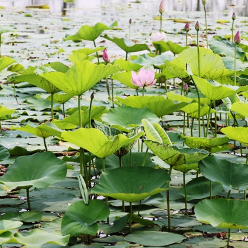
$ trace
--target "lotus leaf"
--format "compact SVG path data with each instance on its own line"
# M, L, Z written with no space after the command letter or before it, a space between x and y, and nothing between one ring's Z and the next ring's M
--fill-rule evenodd
M228 126L230 127L223 128L222 127L221 132L225 134L229 139L232 139L237 141L247 146L248 146L248 128L246 127L234 127Z
M104 202L100 200L91 200L88 205L81 201L76 202L69 206L62 220L61 229L62 234L65 235L69 234L72 236L78 236L82 234L85 234L94 235L97 233L98 229L98 224L95 222L103 220L109 216L110 212L108 208Z
M248 175L248 169L247 165L243 164L241 164L233 163L227 160L218 159L218 158L212 155L208 157L199 162L199 167L202 174L208 179L214 182L218 182L222 184L224 189L228 191L234 189L242 190L246 190L248 187L247 177Z
M137 71L142 68L142 65L137 64L133 63L132 63L129 61L123 60L125 59L119 58L121 59L117 59L114 63L114 65L118 65L121 69L127 72L133 70L133 71Z
M1 58L0 59L0 71L1 71L9 66L14 63L16 63L16 61L11 58L10 58L6 56L5 56Z
M231 107L231 110L237 112L239 114L244 116L248 118L248 104L247 104L243 102L238 102L234 103Z
M125 201L129 202L133 202L138 201L144 199L149 196L159 193L163 191L168 190L170 178L168 174L165 170L158 169L154 169L149 167L141 166L130 166L128 167L123 167L112 170L107 173L103 172L100 177L99 184L93 187L92 193L98 194L104 196L108 196L116 199Z
M133 84L131 79L132 75L131 77L131 71L127 71L129 72L122 72L118 73L118 72L114 74L111 78L120 82L130 88L134 89L138 89L139 87Z
M167 42L163 41L155 41L157 42L152 42L152 43L156 49L157 50L161 53L163 53L167 51L171 51L174 55L177 54L179 54L184 50L188 48L184 47L183 47L177 44L170 41Z
M127 137L121 134L115 136L110 140L104 133L97 129L91 128L81 128L73 132L67 131L69 132L63 131L62 134L62 138L72 143L89 151L97 156L101 158L105 158L112 154L124 146L130 144L144 134L145 133L141 132L134 136L130 138Z
M172 61L174 58L174 56L170 54L166 54L158 55L154 57L152 57L146 54L145 54L138 56L136 59L132 60L132 63L136 63L141 65L144 66L163 66L165 61Z
M142 108L146 107L151 110L154 114L158 116L159 118L163 116L174 112L179 110L188 104L189 103L183 102L181 103L177 102L175 103L171 100L164 98L166 97L160 96L130 96L125 99L119 97L115 97L123 104L134 108Z
M129 132L138 127L142 125L141 119L146 118L152 122L160 122L159 118L154 114L147 108L143 108L141 109L124 106L122 106L117 108L111 109L106 113L102 115L102 118L101 118L104 123L108 124L113 128L115 128L121 131Z
M247 214L248 202L244 201L229 199L214 199L210 200L206 199L200 202L195 206L195 210L196 218L200 221L207 224L211 224L213 227L231 229L240 229L247 228L248 226Z
M159 68L162 69L162 75L164 75L167 80L173 78L184 78L188 77L188 73L187 73L186 69L180 67L171 63L172 62L166 61L165 61L164 65Z
M88 61L78 62L77 60L72 67L65 73L57 72L49 72L40 75L47 80L66 93L71 94L75 96L80 96L89 89L102 79L120 70L118 66L114 66L110 64L106 65L96 65Z
M1 145L0 146L0 161L2 161L6 159L10 156L10 154L8 150L8 149Z
M71 94L66 93L64 94L57 94L57 93L53 95L53 101L56 103L63 104L72 98L73 95ZM51 95L46 98L46 99L50 101L51 101Z
M198 103L191 103L181 109L183 111L188 114L193 118L198 118ZM209 110L209 107L205 105L200 107L200 117L201 117L207 114ZM211 111L213 111L212 109Z
M66 175L67 168L64 162L56 157L53 153L49 152L42 153L37 153L33 155L18 157L12 165L8 167L7 171L6 171L5 175L0 178L0 182L6 185L9 189L13 189L17 187L24 188L33 186L37 188L44 188L50 185L60 181L64 179Z
M3 106L0 106L0 117L4 117L5 116L10 115L16 111L13 109L9 109Z
M19 221L7 220L3 220L1 221L0 222L0 235L4 233L9 231L10 230L18 228L23 225L23 223Z
M69 57L69 60L73 63L75 63L77 61L81 61L86 60L91 61L96 58L93 56L89 56L83 53L83 52L76 51L72 53L71 53Z

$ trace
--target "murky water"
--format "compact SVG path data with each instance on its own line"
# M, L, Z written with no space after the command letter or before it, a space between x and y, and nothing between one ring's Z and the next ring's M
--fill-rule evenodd
M83 0L77 0L73 3L64 3L63 0L17 0L13 1L9 0L7 1L1 0L0 5L3 6L14 7L23 9L25 6L39 4L47 4L52 12L61 12L65 7L69 13L70 12L78 14L83 13L87 10L89 11L92 9L106 8L110 7L114 5L118 6L126 6L131 5L131 7L139 9L151 10L152 12L158 9L159 4L161 0L143 0L139 1L131 0L93 0L89 1ZM232 12L236 12L238 16L248 17L248 7L247 0L208 0L206 7L211 16L216 17L226 16L232 14ZM171 11L181 11L185 12L192 11L203 11L203 5L201 4L201 0L164 0L167 14Z

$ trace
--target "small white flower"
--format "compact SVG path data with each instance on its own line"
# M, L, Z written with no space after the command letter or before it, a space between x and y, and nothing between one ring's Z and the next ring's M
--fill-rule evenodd
M159 41L165 41L166 39L166 34L164 32L160 32L156 31L152 33L151 37L152 41L156 41L154 42Z

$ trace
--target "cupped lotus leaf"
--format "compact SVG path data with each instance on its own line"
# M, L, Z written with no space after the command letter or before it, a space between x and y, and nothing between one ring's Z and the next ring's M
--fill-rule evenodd
M0 182L6 185L9 189L13 189L17 187L29 187L33 186L37 188L43 188L60 181L64 179L66 175L67 169L66 164L61 160L56 157L53 153L49 152L45 152L43 153L37 153L33 155L24 156L18 157L12 165L8 167L7 171L6 171L5 175L0 178Z
M0 106L0 117L4 117L5 116L10 115L16 111L13 109L9 109L3 106Z
M165 61L164 65L159 68L162 69L162 75L164 75L167 80L173 78L184 78L188 77L188 73L187 73L186 69L183 68L173 64L171 62L167 61Z
M143 119L142 122L146 134L146 138L149 140L155 141L156 142L165 144L172 145L172 143L169 137L163 128L157 123L152 123L147 119Z
M206 199L198 203L195 207L195 211L196 217L199 221L207 224L211 224L213 227L231 229L247 229L248 225L247 213L248 203L247 201L243 201L230 199L214 199L210 200Z
M129 72L118 72L114 74L111 78L120 82L130 88L135 89L137 89L140 88L132 83L132 79L130 78L132 78L131 71L127 71Z
M11 58L10 58L6 56L5 56L1 58L0 59L0 71L1 71L9 66L14 63L16 63L16 61Z
M85 47L87 48L82 48L77 50L73 50L72 53L84 53L85 55L89 55L95 53L99 51L101 51L105 49L105 47L98 47L91 49L93 48Z
M237 112L239 114L248 118L248 104L247 104L243 102L237 102L235 103L231 106L231 110Z
M158 117L154 114L147 108L137 109L139 108L134 108L126 106L121 106L121 107L110 109L107 113L103 114L101 118L103 122L109 125L113 128L117 129L121 131L129 132L138 127L142 125L142 119L147 118L149 121L158 123L160 121Z
M232 139L237 141L247 146L248 146L248 127L234 127L228 126L230 127L223 128L222 127L221 132L225 134L229 139Z
M229 76L233 74L233 72L226 69L222 60L220 56L216 54L214 54L211 50L199 47L200 55L200 75L202 78L211 79L217 79L225 76ZM182 68L185 68L187 63L189 65L192 70L193 74L199 76L198 71L198 54L196 46L195 48L189 48L181 52L178 57L173 60L172 64L174 64Z
M78 62L77 60L72 67L65 73L57 72L52 72L41 74L41 76L66 93L71 94L75 96L80 96L89 89L102 79L120 70L118 66L114 66L110 64L106 65L100 64L102 65L96 65L88 61Z
M140 231L127 235L124 240L145 246L155 247L158 246L166 246L170 245L174 243L180 243L186 238L182 235L176 234L169 232L164 232L146 231Z
M130 96L125 99L119 97L115 97L123 104L134 108L142 108L146 107L151 110L154 114L158 116L159 118L165 115L170 114L174 112L179 110L187 105L189 103L184 102L178 103L180 102L175 102L166 98L162 96Z
M187 198L188 201L190 201L194 199L202 199L206 198L210 196L210 182L212 182L204 177L199 177L193 179L186 184ZM221 184L219 183L213 182L212 185L212 196L213 196L217 195L223 191L223 188ZM179 194L183 196L185 195L183 186L179 191Z
M115 22L110 25L111 26L106 26L105 24L101 23L97 23L93 26L84 25L82 26L81 27L76 34L71 36L67 37L67 40L81 40L79 39L93 41L102 34L102 32L106 30L110 30L114 28L114 27L118 25L118 23L116 20Z
M116 38L118 37L111 38L107 35L105 35L102 37L113 42L114 43L123 50L127 53L143 51L146 50L150 52L148 45L144 44L137 44L132 41L121 38Z
M7 70L8 71L14 72L21 73L25 70L24 66L20 64L14 64L10 66L9 66Z
M246 164L241 164L233 163L227 160L218 159L218 158L212 155L208 157L199 162L199 167L202 174L208 179L214 182L218 182L222 184L224 189L224 190L228 191L233 189L242 190L246 190L248 187L248 183L247 179L248 173L248 168Z
M74 52L69 55L69 60L73 63L75 63L77 61L81 61L86 60L91 61L96 58L93 56L89 56L81 52Z
M97 221L101 221L105 219L109 216L110 212L109 208L107 206L103 201L99 200L90 200L87 206L83 201L79 201L74 203L70 206L68 208L62 220L61 227L61 231L63 235L69 234L72 236L78 236L81 234L95 235L98 230L98 226Z
M116 199L125 201L129 202L133 202L145 199L147 197L159 193L163 191L168 190L170 178L168 174L165 170L159 169L154 169L149 167L141 166L129 166L127 167L122 167L112 170L107 173L103 172L100 177L99 183L92 188L92 193L104 196L108 196Z
M129 61L123 60L125 59L119 58L121 59L117 59L114 63L114 65L118 65L121 69L127 72L133 70L133 71L137 71L142 68L142 65L137 64L133 63L132 63Z
M120 134L115 136L110 140L104 133L97 129L91 128L81 128L77 130L72 132L68 131L69 132L63 131L62 134L62 138L72 143L89 151L97 156L101 158L105 158L114 153L122 147L126 145L130 144L144 134L145 133L141 132L132 137L129 138L124 135Z
M0 221L0 236L3 233L13 229L16 229L23 225L23 223L19 221L7 220L4 220Z
M51 136L51 133L43 129L42 126L46 124L42 124L36 127L33 127L29 125L28 125L21 127L14 127L11 129L16 130L17 130L29 133L34 135L45 139Z
M47 232L43 230L39 229L34 229L24 235L21 233L15 233L14 235L16 242L23 245L27 248L39 248L43 247L44 244L52 244L62 246L66 246L69 241L69 235L65 236L62 236L60 232L55 231L51 232Z
M190 163L188 164L182 164L174 166L173 169L179 171L183 173L187 173L188 171L193 170L198 171L198 163Z
M141 65L144 66L163 66L165 61L172 61L174 58L174 56L170 54L166 54L158 55L154 57L150 56L146 54L144 54L137 57L132 60L132 63L136 63Z
M230 88L224 86L216 82L212 84L206 80L196 76L192 76L195 83L198 88L204 96L213 101L218 100L220 100L226 97L228 97L236 94L236 91Z
M8 149L1 145L0 146L0 161L2 161L6 159L10 156L10 154L8 150Z
M203 149L208 151L212 153L220 150L223 148L223 149L227 149L227 147L226 146L229 141L229 138L227 137L218 137L209 139L207 138L196 137L192 137L181 135L181 137L185 139L184 143L189 147L192 148Z
M51 136L55 136L60 138L61 136L62 130L57 127L54 123L48 123L50 122L42 124L39 127L39 129L43 130L51 134L49 135Z
M55 93L53 96L53 102L61 104L63 104L70 100L73 96L72 94L64 93L66 94L62 93L62 94ZM51 101L51 95L46 98L46 99L50 101Z
M155 41L157 42L152 42L153 45L156 49L157 50L161 53L163 53L167 51L171 51L174 55L177 54L181 53L183 50L187 49L187 47L183 47L178 44L174 43L170 41L164 42L166 41Z
M198 103L191 103L181 109L183 111L188 114L193 118L198 118ZM204 116L205 115L209 112L209 106L205 105L204 105L200 107L200 117ZM211 111L212 113L212 110Z
M55 120L53 121L55 125L62 129L73 129L79 126L79 120L78 115L79 117L78 111L77 111L68 116L61 120ZM105 112L106 108L105 106L99 106L101 107L95 106L91 106L91 119L96 119L98 120L102 115ZM83 128L85 126L89 123L89 107L83 106L81 108L81 114L82 124Z

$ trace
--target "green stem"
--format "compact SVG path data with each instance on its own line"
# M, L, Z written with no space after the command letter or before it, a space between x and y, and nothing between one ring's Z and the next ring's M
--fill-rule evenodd
M106 199L105 197L107 208L109 205L108 200L108 196L106 196ZM107 218L107 224L109 224L109 215Z
M227 195L227 199L231 198L230 197L231 190L229 190Z
M91 154L89 151L89 163L88 167L89 165L88 172L88 187L91 188Z
M193 132L194 122L194 118L192 118L191 129L191 137L193 137Z
M30 200L29 189L31 188L27 188L26 190L27 198L28 210L31 211L31 207Z
M132 225L131 227L132 219L132 202L130 202L130 212L129 225L129 230L131 234L132 232Z
M14 85L13 90L14 88L14 96L17 103L18 104L19 104L18 99L17 101L16 88L15 83L13 83Z
M131 25L129 23L129 41L130 39L130 29Z
M234 29L234 19L232 22L232 31L231 29L232 33L232 42L234 42L234 37L233 33Z
M198 75L200 78L200 57L199 42L199 31L197 31L197 47L198 61Z
M244 190L244 198L243 196L245 202L246 200L246 190Z
M142 92L142 96L144 96L145 88L145 86L143 86Z
M215 119L215 137L217 137L217 113L216 112L214 113ZM214 100L214 108L216 111L216 104Z
M51 117L53 121L54 119L53 106L53 93L51 93Z
M205 135L206 139L208 136L208 132L210 120L211 109L212 105L212 100L210 100L210 104L208 113L207 126Z
M207 28L208 30L207 23L207 14L205 5L204 5L205 19L205 27L206 35L207 47L208 49L208 33Z
M145 166L146 159L148 151L148 146L146 150L146 151L142 164L142 166Z
M94 98L93 95L95 93L92 93L90 102L89 111L89 128L91 128L91 111L93 99Z
M43 140L44 146L46 151L48 151L46 142L46 138L43 138Z
M119 166L122 167L122 158L123 157L119 156Z
M205 128L204 115L202 118L202 122L203 132L203 136L205 133Z
M122 201L122 211L125 212L125 203L126 202Z
M228 236L227 247L229 247L230 239L230 229L228 229Z
M126 62L128 59L128 53L126 51Z
M186 49L188 46L188 32L186 30Z
M96 55L98 62L99 65L99 57L98 52L96 52ZM94 42L94 47L96 47L96 44L94 39L93 44Z
M108 78L106 78L106 87L108 95L109 98L110 96L110 89L109 85Z
M2 132L2 126L0 121L0 132Z
M84 167L85 169L84 163L84 149L80 147L80 174L83 176L85 174L85 170L84 169L84 174L83 171ZM85 177L86 179L86 176Z
M62 105L63 113L64 119L65 117L65 108L64 103Z
M162 14L161 12L160 19L160 32L162 32Z
M237 46L235 42L235 44L234 58L234 84L236 87L236 64L237 50Z
M114 95L113 97L114 92L114 88L113 79L111 80L112 84L111 90L112 92L112 108L114 108Z
M78 105L79 119L79 128L82 128L82 123L81 112L80 99L81 101L80 97L82 96L78 96Z
M185 197L184 195L185 199L185 209L186 215L188 215L187 202L187 194L186 185L185 174L186 174L184 171L183 175L183 179L184 189L184 193Z
M167 195L167 208L168 222L168 229L170 232L171 226L171 222L170 207L170 193L168 188ZM169 171L169 175L171 178L172 167L171 165Z
M185 123L186 117L186 113L184 111L183 116L183 135L185 135Z

